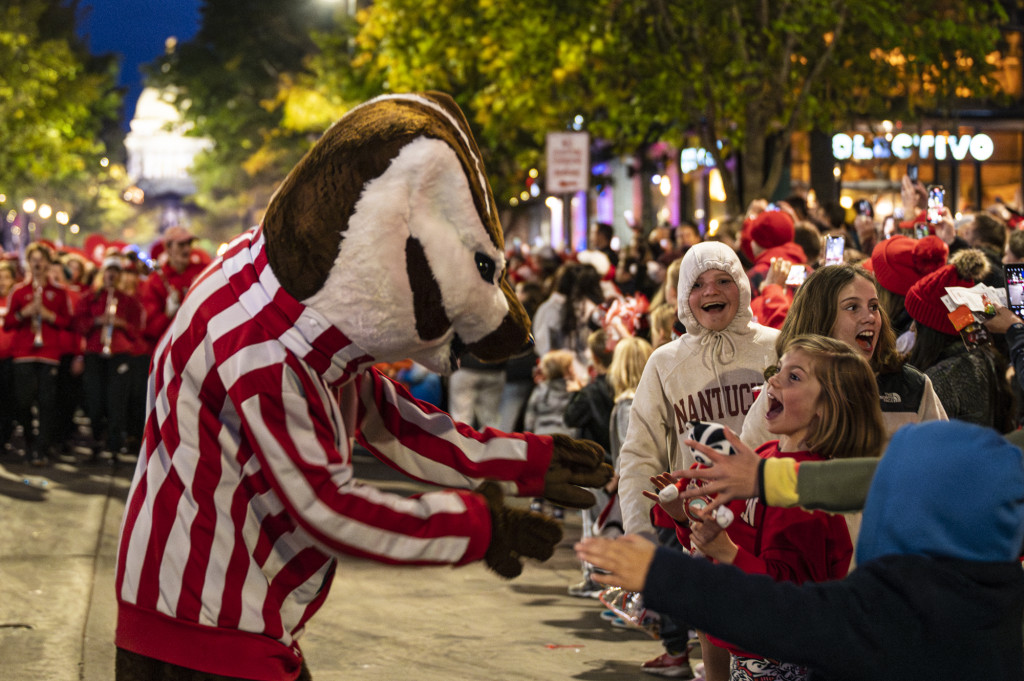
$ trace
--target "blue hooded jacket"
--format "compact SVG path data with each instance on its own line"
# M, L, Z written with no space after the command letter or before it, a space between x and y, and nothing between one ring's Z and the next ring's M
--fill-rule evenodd
M857 552L858 565L888 555L918 555L931 557L995 562L1016 560L1021 554L1024 541L1024 458L1021 451L991 429L956 421L933 421L903 427L894 434L877 468L865 505Z
M968 678L990 681L1024 681L1021 623L1024 610L1024 572L1019 561L1024 533L1024 454L994 431L967 423L934 421L900 428L879 462L865 506L858 547L858 567L842 580L795 585L658 548L648 572L643 594L645 605L760 655L808 666L810 681L957 681Z

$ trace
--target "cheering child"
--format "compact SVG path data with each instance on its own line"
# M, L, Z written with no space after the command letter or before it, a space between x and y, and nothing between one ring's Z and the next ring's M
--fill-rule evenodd
M762 445L756 452L764 458L787 457L801 462L860 456L879 457L886 439L874 374L863 355L843 342L821 336L807 335L794 337L785 348L777 372L768 379L766 389L769 408L766 415L768 430L779 438ZM847 575L853 550L845 519L819 511L775 508L753 503L742 518L756 529L754 553L737 545L715 520L693 523L691 540L696 549L720 563L735 565L748 573L768 575L777 581L800 583L841 579ZM805 679L807 669L784 662L763 659L731 646L730 680L735 681L750 679Z

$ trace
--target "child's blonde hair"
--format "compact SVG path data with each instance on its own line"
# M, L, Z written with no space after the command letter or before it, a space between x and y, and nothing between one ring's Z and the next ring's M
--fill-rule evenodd
M634 336L629 336L621 340L616 344L607 377L613 393L615 400L631 395L638 385L645 366L653 350L651 344L642 338Z
M596 366L600 366L602 370L606 370L609 366L612 358L612 352L608 346L608 333L603 329L597 329L590 334L587 339L587 346L593 362Z
M822 386L819 401L822 411L820 418L816 417L809 428L805 442L807 449L829 458L879 457L888 438L879 403L879 393L873 370L861 352L844 342L818 335L800 335L789 340L783 350L783 354L798 350L805 352L811 360L809 370Z
M675 308L671 306L663 304L655 308L650 314L650 320L652 340L656 346L662 345L672 340L675 321L677 320L677 312Z
M549 351L542 356L539 361L539 369L541 377L545 380L556 380L562 378L571 378L573 371L573 364L575 360L575 354L571 351L563 349Z

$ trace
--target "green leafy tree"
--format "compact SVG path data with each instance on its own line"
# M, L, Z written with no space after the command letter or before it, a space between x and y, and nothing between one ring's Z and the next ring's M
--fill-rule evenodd
M47 202L70 213L70 220L88 228L98 228L106 222L102 187L117 183L110 173L111 165L100 165L109 150L102 138L117 124L122 95L115 88L117 65L113 57L91 57L73 32L76 5L42 0L15 0L0 7L0 190L17 206L26 196Z
M318 49L310 37L314 30L332 25L332 10L318 0L252 0L241 6L234 0L206 0L202 7L201 27L193 39L178 45L148 69L148 82L156 87L173 86L178 95L176 101L186 119L195 124L191 134L213 139L213 148L197 157L193 174L199 190L195 200L206 212L202 225L211 237L224 238L257 222L276 184L311 144L309 129L286 120L291 84L305 70L304 61Z
M776 2L741 0L610 0L550 2L497 0L379 0L360 15L360 30L354 43L322 41L321 67L344 61L353 68L350 77L324 82L325 97L342 100L378 92L435 88L450 92L467 112L489 156L489 167L507 196L522 171L538 162L547 130L565 129L578 114L591 132L609 142L617 153L636 153L658 139L681 145L697 137L722 168L728 158L742 158L738 175L722 174L734 210L740 200L769 195L780 181L791 133L841 123L852 116L914 117L924 111L947 110L967 96L990 96L996 88L986 56L997 48L1004 13L996 0L963 3L946 0L894 3L888 0L808 0Z
M319 85L330 96L342 101L358 101L380 93L437 89L451 94L467 114L485 159L498 198L518 195L529 168L540 166L547 131L568 129L578 115L588 116L599 93L592 91L584 75L589 62L600 50L591 21L593 3L573 0L554 3L531 0L515 3L504 0L380 0L358 14L359 31L354 40L321 39L322 55L312 64ZM343 77L331 79L324 76L341 72Z
M608 124L637 115L670 126L669 140L685 132L694 131L722 168L725 158L740 156L739 174L723 173L723 183L735 209L740 195L747 200L772 194L781 177L792 133L817 128L828 130L857 118L915 117L926 111L952 111L967 96L985 97L994 93L997 85L986 57L997 49L1004 12L995 0L966 3L942 0L896 3L885 0L788 0L784 2L624 0L607 4L607 50L619 68L605 75L618 85L634 82L633 96L622 102L608 102Z

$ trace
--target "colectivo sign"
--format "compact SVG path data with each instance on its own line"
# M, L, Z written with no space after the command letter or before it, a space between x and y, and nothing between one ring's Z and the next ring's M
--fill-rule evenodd
M969 157L976 161L986 161L994 154L994 142L988 134L981 133L974 135L945 135L900 133L893 136L891 141L882 136L876 136L869 143L862 134L849 135L841 133L833 136L832 141L833 156L837 160L866 160L895 157L902 160L910 159L916 150L920 159L928 159L932 154L936 160L945 160L950 157L958 161L963 161Z

